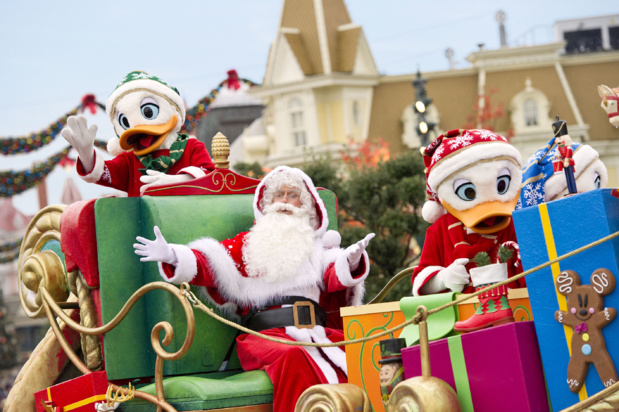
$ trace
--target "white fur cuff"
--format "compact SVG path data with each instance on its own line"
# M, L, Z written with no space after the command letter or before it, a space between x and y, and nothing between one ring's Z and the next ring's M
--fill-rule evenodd
M206 176L206 174L201 168L194 166L189 166L179 170L178 174L184 173L182 174L187 174L191 175L194 179L202 178L202 177Z
M103 158L94 151L94 155L95 159L94 165L91 171L80 177L84 180L89 183L94 183L98 182L101 178L103 174L105 164Z
M337 277L341 284L347 287L352 287L357 285L363 282L369 273L370 264L367 252L364 251L362 255L365 266L365 270L363 274L357 278L353 278L350 269L349 263L347 257L345 253L339 255L336 260L334 266Z
M169 244L176 256L177 262L175 266L174 275L169 279L163 270L161 262L158 265L160 273L163 279L171 283L178 284L185 282L191 282L197 273L197 262L193 252L188 246L173 244Z
M432 277L439 271L446 268L439 266L429 266L424 269L416 275L413 281L413 288L412 290L413 296L421 296L419 292L421 288L428 278Z

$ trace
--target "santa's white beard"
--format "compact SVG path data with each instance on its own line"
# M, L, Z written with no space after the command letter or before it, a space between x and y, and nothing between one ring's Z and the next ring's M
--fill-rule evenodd
M243 258L246 264L246 271L249 277L259 277L267 282L279 282L296 276L301 265L310 259L314 245L314 231L309 222L309 215L303 210L288 204L275 203L265 208L264 215L252 228L246 238L243 248ZM280 209L292 210L293 214L289 215L276 212Z

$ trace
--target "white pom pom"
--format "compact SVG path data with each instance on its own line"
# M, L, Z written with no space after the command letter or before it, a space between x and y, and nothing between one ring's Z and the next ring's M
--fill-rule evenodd
M341 242L341 236L338 232L333 230L328 230L322 237L322 242L324 247L329 248L335 248L340 246Z
M440 217L446 213L446 211L440 203L435 201L426 201L422 209L422 216L427 222L432 223L436 222Z
M116 156L122 153L124 150L120 147L118 138L111 138L107 143L107 150L112 156Z

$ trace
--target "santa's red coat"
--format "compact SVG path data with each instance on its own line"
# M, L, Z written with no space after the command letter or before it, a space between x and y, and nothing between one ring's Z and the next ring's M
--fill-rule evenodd
M497 260L498 247L502 244L509 241L516 242L516 233L512 222L504 229L495 233L484 235L468 231L461 221L450 214L445 214L427 229L423 248L419 264L414 271L412 279L413 283L413 291L414 295L420 295L420 288L441 270L447 267L457 259L462 258L473 259L477 253L484 251L488 253L493 263ZM508 263L508 278L522 272L522 267L515 253ZM513 288L525 287L525 282L523 277L515 282L508 283L508 287ZM466 266L467 270L476 267L476 264L470 261ZM463 293L473 293L473 288L469 286L464 289Z
M130 198L140 196L140 189L143 184L139 179L142 175L139 169L145 168L133 151L123 152L111 159L105 161L95 152L95 160L91 170L86 171L78 157L76 168L79 175L86 181L126 192ZM195 178L202 177L215 168L213 163L203 143L194 138L189 138L182 157L165 173L172 175L184 173L190 174ZM151 152L153 158L169 155L169 149L162 149Z
M250 277L246 274L242 248L248 232L244 232L231 239L219 243L213 239L201 239L187 245L171 245L178 259L177 265L160 264L161 275L168 281L179 284L185 282L204 287L205 297L224 310L237 309L237 313L243 313L252 307L261 307L278 297L289 296L302 296L318 302L329 314L327 327L316 326L312 329L299 329L293 326L265 330L260 333L286 340L327 343L343 340L342 330L336 329L339 324L339 308L346 305L361 304L363 282L369 271L369 260L365 252L358 268L351 273L344 250L338 248L326 249L318 238L315 242L314 251L308 265L303 265L297 276L275 283L268 283L258 277ZM237 351L242 367L246 370L262 369L266 371L274 385L274 411L291 411L302 391L315 384L346 382L346 361L343 347L317 348L286 345L265 340L252 335L244 334L237 338Z

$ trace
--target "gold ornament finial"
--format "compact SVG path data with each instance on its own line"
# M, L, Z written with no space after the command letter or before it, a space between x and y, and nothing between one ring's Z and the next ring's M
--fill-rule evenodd
M212 151L214 163L216 168L221 169L229 169L229 162L228 158L230 154L230 148L228 140L220 131L213 138L211 151Z

